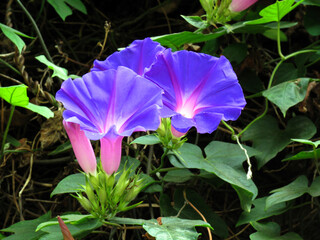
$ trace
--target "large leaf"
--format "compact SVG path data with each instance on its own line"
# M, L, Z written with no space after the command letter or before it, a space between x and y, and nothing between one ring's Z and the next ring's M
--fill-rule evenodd
M262 197L264 198L259 198L254 200L253 202L254 208L253 207L249 213L245 211L241 214L237 223L237 227L238 226L252 222L261 220L272 216L281 214L287 210L289 208L287 208L285 203L280 203L272 205L271 207L266 209L266 201L267 197Z
M253 143L252 147L256 149L260 152L255 156L258 162L258 167L260 168L273 158L291 142L291 138L299 138L308 139L312 137L316 132L316 128L311 120L306 117L302 116L297 116L289 120L286 129L284 130L279 129L278 122L274 117L267 115L253 124L242 136L242 140L245 141L251 140Z
M27 86L25 85L14 85L16 86L4 87L0 87L0 97L12 105L17 106L24 107L28 105L29 101L29 99L27 95Z
M245 153L241 150L239 146L235 144L213 141L205 148L206 158L203 157L201 149L197 146L186 142L178 151L174 151L174 158L170 158L171 163L176 167L185 168L193 168L202 169L214 174L223 180L231 184L237 192L240 198L242 208L247 211L250 211L251 202L257 195L257 189L252 180L248 180L245 172L242 166L242 164L246 159ZM259 153L252 148L246 147L250 157Z
M8 37L17 47L20 53L25 45L24 41L18 36L21 36L33 39L33 37L31 37L21 32L10 27L0 23L0 28L6 37Z
M23 239L24 240L36 240L43 235L45 233L40 231L38 232L35 231L38 225L43 222L48 221L50 218L51 213L49 212L44 215L36 219L32 220L28 220L19 222L10 226L10 227L3 229L0 231L6 232L10 232L15 233L5 239L10 240L19 240Z
M87 11L85 6L82 2L81 0L47 0L54 8L61 18L65 21L65 18L73 13L72 12L71 8L66 4L68 4L81 12L85 14L87 14Z
M58 77L63 80L65 80L69 78L79 78L79 76L73 75L68 75L68 71L64 68L58 66L51 62L43 55L40 55L34 58L38 59L37 60L46 65L49 69L53 70L52 78L53 77Z
M299 5L303 0L299 2L294 4L295 0L285 0L281 1L277 1L277 2L266 7L259 12L259 14L262 18L246 22L246 24L252 25L253 24L261 24L271 22L278 22L287 14Z
M311 79L307 78L300 78L300 79L293 81L288 81L277 85L267 90L262 93L266 98L278 106L282 112L285 118L286 112L290 107L291 107L302 101L305 97L308 86L309 80Z
M295 199L301 196L306 193L309 193L311 196L316 197L320 195L320 177L317 177L314 181L310 187L308 187L308 180L306 176L299 176L298 178L289 184L281 188L276 189L272 191L271 190L272 195L267 198L266 203L266 208L268 208L276 204L284 202Z

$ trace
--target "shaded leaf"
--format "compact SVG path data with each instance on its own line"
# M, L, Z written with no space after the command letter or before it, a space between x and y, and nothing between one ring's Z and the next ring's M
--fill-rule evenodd
M176 169L178 170L174 170L167 172L168 173L164 176L163 180L167 182L182 183L187 181L191 179L194 175L194 174L187 169Z
M71 8L66 4L68 4L81 12L85 14L87 14L87 11L85 6L82 2L81 0L47 0L52 6L56 11L61 18L65 21L65 18L73 13L72 12Z
M242 141L246 141L251 140L253 143L252 147L260 152L255 156L258 162L258 167L260 168L273 158L291 142L291 138L301 138L308 139L312 137L316 132L316 128L311 120L304 116L297 116L290 119L285 130L279 129L278 122L274 117L267 115L253 124L242 136Z
M17 47L20 53L25 45L24 41L18 36L21 36L29 38L34 39L34 38L27 35L6 25L0 23L0 28L6 37L8 37Z
M171 163L175 166L181 168L191 168L202 169L212 173L232 185L240 196L241 204L242 208L249 212L251 205L251 201L257 196L257 189L252 180L248 180L245 172L242 166L243 161L245 161L246 157L244 153L237 144L233 144L215 141L213 141L205 148L206 158L203 157L201 149L197 146L186 142L179 150L173 152L175 158L170 158ZM252 148L246 147L250 157L259 153ZM244 190L240 192L239 188Z
M309 7L308 6L307 11L304 17L304 24L305 28L309 34L313 36L317 36L320 35L320 8L318 7ZM320 4L319 5L320 7Z
M269 100L278 106L282 112L285 118L286 114L286 111L291 107L304 100L307 91L308 85L310 79L308 78L301 78L295 81L290 81L284 82L264 91L262 94Z
M69 193L73 193L81 191L78 189L82 189L81 185L85 185L86 181L85 179L85 175L82 173L76 173L78 174L73 174L68 176L61 180L55 188L50 195L50 197L51 197L57 194Z
M316 155L318 159L320 156L320 149L315 149L317 150L307 151L302 151L297 154L290 157L288 157L282 160L283 161L299 160L308 159L314 159Z
M44 235L44 232L38 231L40 232L35 231L38 225L43 222L49 220L50 218L51 213L49 212L36 219L32 220L28 220L22 221L12 225L9 227L1 230L1 231L6 232L10 232L15 233L5 239L10 240L22 240L20 239L27 240L36 240L40 237Z
M264 198L259 198L254 200L253 202L254 208L252 208L250 212L246 212L246 211L242 212L236 225L237 226L238 226L252 222L258 221L275 215L279 215L285 212L289 208L287 208L285 203L281 203L275 204L271 206L268 208L266 208L266 201L267 197L262 197Z

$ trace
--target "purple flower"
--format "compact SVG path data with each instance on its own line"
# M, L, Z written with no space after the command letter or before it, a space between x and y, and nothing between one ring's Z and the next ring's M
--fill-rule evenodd
M231 4L229 5L229 9L233 12L240 12L248 8L256 2L259 0L232 0Z
M182 134L187 132L192 126L196 126L198 133L210 133L214 131L222 120L236 120L239 116L246 103L244 97L243 92L239 84L236 76L229 61L224 57L217 58L204 54L186 51L180 51L172 53L169 49L157 55L157 61L144 76L164 90L163 101L164 106L160 113L162 118L171 117L172 125L176 130ZM173 131L176 136L178 135Z
M121 154L121 142L124 136L130 136L133 132L137 131L156 130L160 123L159 114L159 110L162 106L161 97L162 90L154 84L127 68L121 66L116 69L112 69L104 71L94 71L86 74L81 78L73 80L69 79L64 82L56 95L56 99L62 102L66 109L63 114L64 121L79 124L81 129L90 140L101 140L101 162L104 170L109 174L116 172L120 164Z
M153 41L149 38L142 40L137 40L133 42L130 46L119 52L116 52L109 56L106 60L102 61L95 60L91 71L102 71L110 69L117 69L118 66L124 66L131 69L138 74L142 76L145 72L152 64L156 58L157 54L166 49L159 44Z
M80 125L75 123L63 121L63 124L69 137L71 143L77 160L80 166L84 172L93 174L96 172L96 168L97 164L93 149L90 141L85 135L84 131L80 130Z

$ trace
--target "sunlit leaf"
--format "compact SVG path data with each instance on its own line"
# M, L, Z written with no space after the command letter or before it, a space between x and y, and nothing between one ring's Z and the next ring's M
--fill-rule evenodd
M68 75L68 71L64 68L58 66L48 60L44 55L41 55L34 58L38 59L37 60L46 65L49 69L53 70L52 78L53 77L58 77L63 80L65 80L69 78L79 78L79 76L73 75Z
M269 5L260 11L259 14L262 18L246 22L247 25L260 24L272 22L277 22L281 21L282 18L298 6L303 0L299 2L294 4L295 0L283 0L281 1L276 1L276 3Z
M40 106L33 104L29 102L27 106L23 106L26 108L47 118L47 119L55 116L54 115L54 114L48 107L44 106Z
M154 135L144 135L146 136L142 136L137 138L133 141L130 143L132 144L136 143L134 144L148 145L152 145L160 143L160 142L159 138Z
M29 99L27 95L27 86L25 85L14 85L16 86L4 87L0 87L0 97L2 98L9 103L15 106L25 107L26 106L29 104Z

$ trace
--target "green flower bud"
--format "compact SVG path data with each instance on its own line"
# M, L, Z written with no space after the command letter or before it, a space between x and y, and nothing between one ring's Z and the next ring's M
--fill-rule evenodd
M85 210L90 213L92 210L92 206L89 200L81 195L78 194L78 197L76 197L78 201Z

